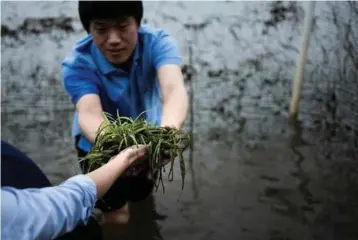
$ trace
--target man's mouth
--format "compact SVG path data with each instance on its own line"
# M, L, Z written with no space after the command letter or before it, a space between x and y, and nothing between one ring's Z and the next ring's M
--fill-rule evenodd
M124 51L124 49L108 49L107 51L111 53L112 54L118 54Z

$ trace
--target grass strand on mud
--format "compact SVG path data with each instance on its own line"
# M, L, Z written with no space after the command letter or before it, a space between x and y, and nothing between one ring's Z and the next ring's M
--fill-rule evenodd
M109 114L105 113L104 116L105 120L99 129L93 146L87 156L81 159L88 161L88 169L84 172L90 172L104 165L114 156L129 146L143 144L148 146L148 162L149 170L152 176L156 191L161 183L164 193L163 174L165 171L165 165L168 164L170 165L168 176L169 181L173 181L173 175L174 161L177 156L180 163L180 167L182 182L182 191L184 187L185 169L185 162L183 156L183 152L190 144L190 135L181 130L165 127L153 126L143 119L138 118L134 119L126 117L120 117L117 113L117 118L113 119ZM170 162L164 162L164 151L170 158ZM154 174L158 169L158 174Z

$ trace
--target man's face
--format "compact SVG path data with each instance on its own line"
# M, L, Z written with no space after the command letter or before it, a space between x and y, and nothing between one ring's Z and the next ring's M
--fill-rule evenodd
M90 32L92 36L95 43L105 57L106 57L108 61L115 65L119 65L125 63L129 59L133 52L135 48L137 40L138 30L138 25L133 17L130 17L120 21L112 20L93 20L90 24Z

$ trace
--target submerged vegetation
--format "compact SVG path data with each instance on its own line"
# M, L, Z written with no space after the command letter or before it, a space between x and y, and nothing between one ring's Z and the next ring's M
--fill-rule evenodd
M107 163L110 159L121 151L128 147L141 144L147 145L148 149L148 156L145 162L149 166L149 170L157 190L161 183L164 193L163 174L165 171L165 165L170 164L168 176L169 181L173 181L173 170L175 157L178 157L180 164L180 168L182 180L182 191L184 187L185 169L185 164L183 156L183 152L190 144L191 140L190 135L180 130L167 127L161 127L152 125L143 119L135 119L117 116L114 120L109 114L105 113L105 121L100 127L93 147L86 157L82 159L88 161L88 168L86 172L92 171Z

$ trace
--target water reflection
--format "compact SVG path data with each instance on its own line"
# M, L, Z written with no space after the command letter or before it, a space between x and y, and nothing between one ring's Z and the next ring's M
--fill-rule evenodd
M123 226L112 224L113 225L108 224L104 226L104 238L107 240L115 240L119 239L134 240L162 240L163 238L160 232L160 228L157 222L164 221L168 216L161 214L156 210L155 205L155 200L153 196L150 196L144 200L140 202L132 203L129 204L129 209L131 216L129 223L127 225Z
M336 189L340 184L331 179L326 178L323 173L333 171L328 164L322 164L326 159L324 153L328 151L335 156L344 147L345 142L336 138L334 148L329 141L323 139L323 132L313 132L306 129L298 122L286 124L276 118L276 125L272 125L277 133L286 132L288 137L275 135L250 139L244 130L241 135L231 134L218 129L218 134L215 140L202 139L198 136L193 166L196 174L196 186L200 192L195 201L194 194L190 188L185 188L183 198L178 202L174 196L178 196L180 192L180 181L171 183L165 194L157 194L158 207L169 217L162 224L162 232L164 239L216 239L220 238L235 239L331 239L327 237L331 225L340 225L339 220L335 219L336 213L331 211L336 207L342 208L345 204L352 205L341 198ZM358 216L353 210L350 214L345 211L343 216L347 225L352 224ZM352 229L348 231L346 227L339 229L341 239L351 239L343 237L358 231ZM334 171L336 177L340 175L340 183L347 181L341 174ZM191 183L192 179L188 178L187 183ZM247 124L255 124L252 120ZM346 161L352 163L353 159ZM259 131L259 136L264 133Z

